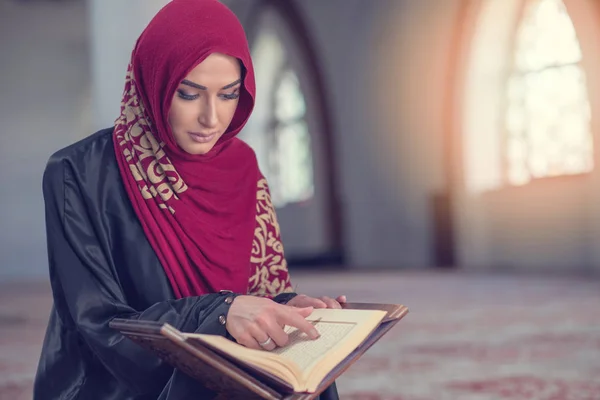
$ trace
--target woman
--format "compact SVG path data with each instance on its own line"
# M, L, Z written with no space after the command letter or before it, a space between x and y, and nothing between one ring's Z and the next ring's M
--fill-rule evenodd
M317 299L293 294L267 184L260 172L252 149L235 137L245 124L253 109L255 92L254 75L245 34L236 16L216 0L174 0L161 10L138 39L128 70L120 115L113 128L103 130L52 155L43 178L51 282L54 302L34 388L35 399L157 399L210 398L214 395L107 326L114 317L166 322L183 331L224 335L248 347L269 350L285 344L287 337L281 326L294 325L314 338L319 335L305 319L315 307L338 307L345 297ZM321 398L338 398L334 385Z

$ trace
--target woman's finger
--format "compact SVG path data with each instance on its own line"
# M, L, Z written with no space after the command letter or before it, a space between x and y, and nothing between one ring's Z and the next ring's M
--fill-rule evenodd
M277 317L277 321L279 324L292 326L307 334L312 339L317 339L320 335L314 325L306 319L312 312L313 308L312 307L302 308L296 308L287 306L283 306L279 310Z
M269 351L274 350L277 346L277 345L274 341L269 335L265 334L264 335L264 340L262 339L258 339L257 342L260 348L264 350Z
M254 337L250 332L250 330L246 330L237 337L236 340L238 343L246 347L254 349L261 349L257 341Z
M320 298L327 306L327 308L337 309L341 309L341 306L338 301L326 296L324 296Z
M276 346L276 344L264 329L257 324L249 325L247 331L254 341L252 348L256 349L273 350Z
M298 295L291 300L288 304L289 305L297 307L306 307L323 308L327 307L326 303L320 299L307 296L308 295Z
M263 342L267 340L266 336L270 337L274 344L273 349L276 345L280 347L286 345L289 338L283 327L278 324L276 320L274 315L270 315L263 317L258 320L259 325L265 336ZM260 344L262 336L257 337L259 340L259 344Z

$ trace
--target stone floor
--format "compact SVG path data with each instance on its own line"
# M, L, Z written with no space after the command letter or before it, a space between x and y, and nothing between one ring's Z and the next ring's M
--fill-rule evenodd
M298 291L314 295L328 294L332 295L345 294L352 300L402 303L410 307L410 313L383 339L345 373L338 383L342 399L435 400L457 399L472 400L504 399L565 400L600 400L600 280L587 278L492 275L476 275L460 273L312 273L293 274ZM51 306L51 294L46 283L31 283L0 284L0 399L22 400L31 398L31 388L48 313Z

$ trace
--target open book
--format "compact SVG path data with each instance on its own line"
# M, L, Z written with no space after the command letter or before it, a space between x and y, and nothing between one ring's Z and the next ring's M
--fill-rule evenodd
M316 397L409 311L402 305L359 303L346 303L343 309L315 309L307 319L313 323L321 336L313 341L294 327L285 327L290 337L287 344L272 351L258 350L247 348L222 336L180 332L169 325L146 321L115 319L109 325L155 353L169 363L202 382L208 387L220 393L226 393L226 398L308 399Z

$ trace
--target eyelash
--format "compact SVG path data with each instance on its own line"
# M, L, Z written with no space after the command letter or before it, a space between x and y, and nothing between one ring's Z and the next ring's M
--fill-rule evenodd
M228 94L223 94L222 97L223 98L226 100L234 100L238 98L239 98L239 92L236 92Z
M178 90L177 92L179 97L184 100L188 101L192 101L198 98L199 96L198 94L192 95L190 95L186 93L182 90ZM234 100L238 98L239 98L239 92L232 92L234 93L218 95L224 100Z

